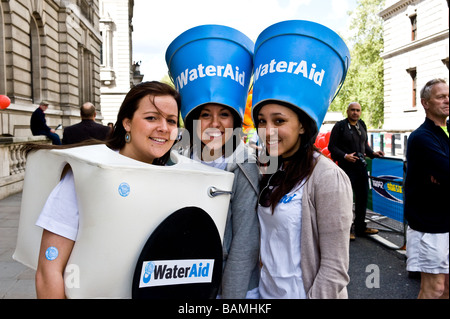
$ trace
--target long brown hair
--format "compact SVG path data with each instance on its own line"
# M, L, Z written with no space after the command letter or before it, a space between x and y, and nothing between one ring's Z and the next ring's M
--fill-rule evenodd
M138 107L138 104L141 99L147 96L171 96L176 100L178 112L178 118L180 113L181 99L179 93L171 86L165 83L154 81L150 81L146 82L143 82L131 88L125 97L118 112L117 118L112 135L107 141L91 140L84 141L80 143L67 145L56 145L33 144L29 143L24 146L23 151L27 154L31 151L41 149L63 149L80 146L100 144L105 144L112 149L118 150L124 147L125 143L125 136L126 132L123 126L123 120L126 118L132 119ZM154 160L152 164L159 165L165 165L170 156L170 150L160 158ZM177 125L179 128L179 120Z
M281 104L290 108L297 114L297 115L301 124L305 130L304 134L300 134L301 142L299 149L291 156L287 158L278 157L278 169L282 168L285 173L282 180L272 193L270 197L270 201L273 213L276 206L284 196L301 182L305 183L312 173L314 169L316 162L314 154L318 149L314 144L317 133L317 129L316 125L312 119L302 111L297 108L287 104ZM261 191L266 186L272 174L265 174L261 181Z

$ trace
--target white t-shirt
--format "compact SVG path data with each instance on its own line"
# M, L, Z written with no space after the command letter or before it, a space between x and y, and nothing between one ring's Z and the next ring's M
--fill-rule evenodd
M285 299L306 299L306 293L305 293L300 265L301 254L300 250L301 238L301 209L303 189L303 183L284 196L276 206L273 215L271 207L266 207L258 206L258 213L261 229L261 260L262 266L259 287L260 296L264 299L274 299L278 298Z
M192 152L191 157L191 158L208 166L216 168L223 170L225 170L229 161L231 157L231 155L227 158L226 158L223 156L222 156L218 158L213 161L207 162L209 161L204 161L200 158L198 156L195 152Z
M50 194L46 202L36 223L36 225L56 234L74 241L77 239L79 216L77 198L75 187L74 178L72 170L70 169Z
M74 241L76 240L79 226L79 214L76 190L75 189L74 177L71 167L66 174L52 191L47 200L36 223L36 225L51 232ZM114 151L119 154L119 149Z

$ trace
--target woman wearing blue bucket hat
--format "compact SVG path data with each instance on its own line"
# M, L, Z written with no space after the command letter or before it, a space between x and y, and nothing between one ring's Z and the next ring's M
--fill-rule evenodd
M318 152L314 145L314 141L326 112L339 84L344 81L349 62L349 52L343 41L332 31L321 25L307 21L285 21L271 26L260 34L255 45L253 100L252 117L270 160L267 173L263 176L258 203L258 214L261 230L261 273L259 291L262 298L347 298L349 254L349 234L352 218L352 189L347 175L334 163Z
M182 101L181 113L186 129L178 146L181 153L211 166L233 172L235 176L229 208L223 242L224 266L221 289L218 294L223 298L257 298L259 273L258 265L259 247L259 227L255 210L259 188L259 171L254 155L242 141L242 123L253 64L252 60L254 44L248 37L236 30L225 26L215 25L203 25L185 31L170 44L166 52L166 60L172 80L180 93Z

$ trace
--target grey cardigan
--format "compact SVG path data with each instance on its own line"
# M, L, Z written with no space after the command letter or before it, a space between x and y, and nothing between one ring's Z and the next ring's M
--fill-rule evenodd
M234 180L224 235L223 248L223 274L220 295L225 299L241 299L245 298L247 291L257 288L259 284L259 238L260 240L259 225L256 210L259 191L259 182L260 176L255 157L249 147L241 142L237 147L233 154L233 159L227 164L226 171L234 173ZM182 152L185 156L190 157L190 151L183 150Z
M304 285L308 299L347 298L347 286L349 282L348 270L349 264L349 235L353 216L352 209L353 195L350 181L345 172L329 159L321 155L309 179L305 184L302 201L301 263Z

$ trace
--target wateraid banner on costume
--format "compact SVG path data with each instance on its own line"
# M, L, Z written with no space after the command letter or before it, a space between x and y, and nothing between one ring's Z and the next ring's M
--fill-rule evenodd
M212 276L214 264L214 259L203 259L199 260L168 260L148 261L143 263L140 282L139 283L140 288L146 287L198 283L210 283L212 280Z
M368 173L372 176L371 180L372 192L372 210L377 213L388 217L398 221L403 222L403 160L394 158L376 158L371 161L371 169Z

